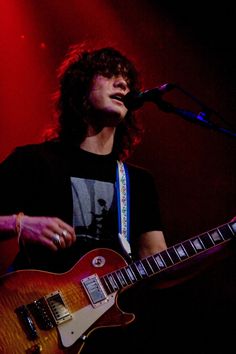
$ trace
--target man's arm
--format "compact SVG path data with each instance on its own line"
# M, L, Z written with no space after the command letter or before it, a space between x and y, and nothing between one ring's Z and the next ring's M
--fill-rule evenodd
M140 238L139 245L139 257L142 258L150 256L160 252L166 249L167 247L165 240L164 235L162 231L151 231L149 232L143 233Z

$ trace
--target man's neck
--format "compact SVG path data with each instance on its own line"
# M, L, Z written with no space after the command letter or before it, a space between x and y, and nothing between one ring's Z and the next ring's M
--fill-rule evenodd
M97 154L102 155L106 155L112 152L114 140L115 128L113 127L104 127L99 133L95 133L94 131L90 129L88 133L88 135L80 145L80 148L86 151Z

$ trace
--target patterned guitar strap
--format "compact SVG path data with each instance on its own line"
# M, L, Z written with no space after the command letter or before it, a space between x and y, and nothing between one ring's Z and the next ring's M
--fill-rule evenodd
M124 251L130 259L131 257L131 253L129 229L130 217L129 213L130 211L130 201L129 178L128 169L126 165L120 161L117 161L116 184L117 201L118 213L118 237L121 245Z

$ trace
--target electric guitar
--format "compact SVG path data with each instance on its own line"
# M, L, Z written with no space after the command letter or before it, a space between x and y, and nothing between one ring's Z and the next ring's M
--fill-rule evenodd
M163 251L152 256L127 264L123 257L114 251L104 248L92 250L80 259L72 269L62 274L58 274L35 270L22 270L7 274L0 277L0 354L32 354L40 353L45 354L80 353L88 336L95 330L100 327L120 326L128 324L134 320L134 314L121 311L117 304L117 297L120 291L126 290L133 285L141 281L155 276L169 268L221 245L231 240L236 234L236 221L227 223L200 235L196 236L170 247Z

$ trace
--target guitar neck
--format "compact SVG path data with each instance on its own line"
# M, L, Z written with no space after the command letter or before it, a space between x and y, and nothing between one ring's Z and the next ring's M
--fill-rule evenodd
M126 266L108 274L107 274L100 279L107 293L110 294L119 290L123 289L144 279L159 273L162 271L209 250L232 239L236 234L236 222L229 222L211 230L170 247L161 252L143 259L134 262Z

